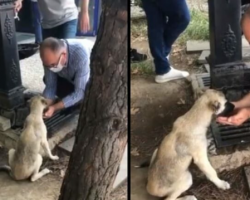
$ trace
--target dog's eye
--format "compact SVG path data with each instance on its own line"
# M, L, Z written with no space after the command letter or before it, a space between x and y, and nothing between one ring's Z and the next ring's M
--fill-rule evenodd
M220 102L217 102L215 107L217 111L219 109L221 105Z

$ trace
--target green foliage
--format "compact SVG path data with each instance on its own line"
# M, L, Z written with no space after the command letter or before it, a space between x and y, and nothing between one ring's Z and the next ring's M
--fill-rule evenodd
M208 15L206 12L202 12L198 10L194 10L194 9L190 11L191 13L191 20L189 25L182 35L180 37L178 40L179 42L184 43L188 40L208 40L209 38L209 28Z

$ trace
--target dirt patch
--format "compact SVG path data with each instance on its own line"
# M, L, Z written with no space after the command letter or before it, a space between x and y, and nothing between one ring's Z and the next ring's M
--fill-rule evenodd
M242 167L238 169L227 172L224 172L220 174L220 178L229 182L231 186L231 190L224 191L219 189L212 183L203 177L204 178L199 178L195 177L194 184L187 194L193 194L200 200L248 200L249 196L248 187L244 178L244 172Z
M190 108L192 101L192 93L189 81L182 80L166 84L160 85L153 83L152 77L138 77L135 79L133 78L131 82L131 97L132 95L131 104L131 109L135 109L138 111L133 115L131 117L131 144L132 152L137 153L142 156L149 156L164 136L171 130L174 120L179 116L183 114Z

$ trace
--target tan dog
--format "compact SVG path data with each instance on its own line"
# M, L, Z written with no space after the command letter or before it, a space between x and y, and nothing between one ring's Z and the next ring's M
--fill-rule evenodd
M207 142L206 135L207 129L211 122L213 114L217 115L225 111L228 103L223 93L213 90L207 90L195 103L191 109L184 115L178 118L174 123L172 131L164 138L159 147L153 154L149 168L148 175L147 190L149 194L159 197L166 197L166 200L196 200L196 197L192 195L178 198L181 194L190 188L192 184L192 175L188 169L192 161L196 164L205 175L211 181L219 188L225 190L230 188L229 183L218 178L217 173L211 165L208 159L207 152Z
M50 172L50 170L46 168L39 172L43 159L40 153L42 147L50 159L55 160L59 160L58 156L52 156L47 139L47 130L43 120L43 112L47 105L46 101L43 97L39 96L34 96L30 101L30 113L26 119L23 132L21 134L19 141L17 142L17 146L16 150L10 149L8 154L9 158L9 166L4 166L0 167L0 170L5 170L9 171L12 178L16 180L22 180L30 178L32 182L37 180Z

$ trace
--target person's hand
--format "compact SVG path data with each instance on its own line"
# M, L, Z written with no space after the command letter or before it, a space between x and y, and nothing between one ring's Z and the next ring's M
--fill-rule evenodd
M229 117L217 117L216 121L221 124L226 125L232 125L232 124L228 122Z
M87 13L82 12L80 22L80 31L84 33L88 32L90 30L89 19L89 14Z
M44 114L44 118L48 118L52 117L55 111L55 110L54 106L49 106L45 113Z
M236 110L234 114L229 117L219 117L217 118L217 122L218 122L225 125L231 125L238 126L242 124L249 119L249 109L245 108L240 109Z
M22 0L16 0L14 4L15 8L15 12L19 12L22 7Z

